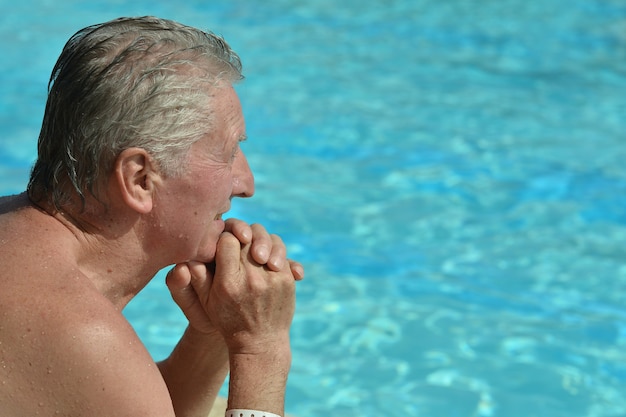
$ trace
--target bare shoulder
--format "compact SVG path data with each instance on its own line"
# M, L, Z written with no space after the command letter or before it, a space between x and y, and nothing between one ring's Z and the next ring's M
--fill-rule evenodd
M22 295L14 294L15 300L7 300L6 296L0 297L0 380L5 382L0 389L0 403L13 410L15 416L28 415L83 415L98 416L102 413L119 416L174 416L167 389L155 364L130 326L118 312L95 294L86 293L79 295L69 290L69 296L59 295L59 288L41 288L40 294Z
M0 286L0 381L0 402L4 416L44 415L135 416L174 416L167 388L156 365L122 314L103 296L66 260L54 256L45 248L50 242L39 242L10 235L23 231L26 237L31 233L27 227L15 227L11 220L8 227L0 231Z

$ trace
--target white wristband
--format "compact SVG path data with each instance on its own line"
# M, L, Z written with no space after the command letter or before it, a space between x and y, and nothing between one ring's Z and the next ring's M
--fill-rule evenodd
M263 411L258 410L242 409L231 409L226 411L225 417L281 417L279 415Z

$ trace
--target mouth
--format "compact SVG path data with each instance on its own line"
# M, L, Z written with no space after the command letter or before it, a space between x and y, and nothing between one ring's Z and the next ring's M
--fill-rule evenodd
M222 212L217 214L214 219L215 221L219 221L223 220L223 218L222 216L227 213L230 209L230 206L227 208Z

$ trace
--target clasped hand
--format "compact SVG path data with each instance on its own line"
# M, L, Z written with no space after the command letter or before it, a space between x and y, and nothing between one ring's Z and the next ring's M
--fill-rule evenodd
M217 245L215 260L209 264L194 262L176 265L167 275L166 282L174 300L186 316L191 327L202 333L220 332L230 351L253 353L268 341L287 336L295 308L295 282L304 278L304 270L300 263L287 259L285 245L277 235L271 235L259 224L250 225L237 219L229 219Z

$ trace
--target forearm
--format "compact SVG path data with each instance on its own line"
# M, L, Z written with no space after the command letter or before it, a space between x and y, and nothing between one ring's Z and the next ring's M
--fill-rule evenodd
M284 412L285 392L287 378L291 364L291 352L288 344L261 354L232 354L230 358L231 373L230 378L228 409L251 409L269 412L283 416Z
M159 368L168 388L177 417L207 417L228 372L229 366L227 349L221 336L216 332L210 335L204 334L188 327L183 336L169 357L158 364Z
M167 282L173 297L195 329L218 329L225 341L219 345L219 359L207 364L206 359L211 353L197 348L196 336L189 329L171 356L162 366L164 377L170 390L177 416L205 416L213 402L229 366L231 370L228 405L229 409L252 409L280 415L284 414L285 389L291 361L289 330L295 307L295 281L302 278L302 271L295 276L293 271L299 264L286 261L284 243L275 235L261 239L265 232L260 225L253 229L252 241L247 243L229 232L223 232L217 244L215 260L210 270L205 263L193 262L176 266L168 276ZM271 267L251 255L255 242L272 248L271 253L280 260ZM198 357L198 350L207 353ZM202 398L211 400L201 403Z

